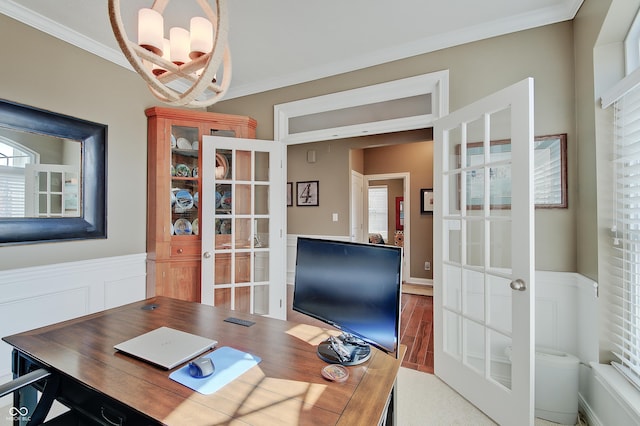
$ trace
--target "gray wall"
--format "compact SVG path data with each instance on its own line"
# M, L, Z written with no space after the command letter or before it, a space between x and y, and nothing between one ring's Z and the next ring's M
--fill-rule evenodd
M568 209L536 211L536 265L538 269L561 271L577 271L576 227L577 203L577 164L576 150L578 143L575 130L573 22L564 22L439 51L365 69L250 96L220 102L212 107L214 111L250 115L258 120L258 138L273 139L273 105L446 69L450 70L450 111L455 110L479 98L529 77L535 78L535 135L568 133ZM330 212L323 212L322 207L306 222L305 233L348 235L348 225L325 229L324 218L330 218ZM331 150L328 162L336 167L340 164L348 165L348 150L339 147L340 141L330 141ZM332 188L330 195L348 200L348 169L336 172L344 176L344 184ZM290 162L288 181L300 180ZM330 194L324 190L320 198L325 199ZM385 140L397 141L386 136Z
M108 183L107 216L108 238L104 240L48 243L0 247L0 270L139 253L144 253L146 248L146 120L144 109L157 103L140 77L134 73L0 14L0 56L2 64L0 68L0 98L108 125Z

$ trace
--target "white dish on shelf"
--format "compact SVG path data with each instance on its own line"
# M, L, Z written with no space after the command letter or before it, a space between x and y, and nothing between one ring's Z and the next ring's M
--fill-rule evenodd
M191 235L192 233L192 224L187 219L181 218L177 220L176 221L174 225L174 230L176 235Z
M188 191L183 189L176 193L176 206L175 210L178 211L178 210L182 212L189 209L193 207L194 200L192 195Z
M199 233L199 222L197 218L192 222L192 232L194 235L198 235Z
M192 145L186 138L182 137L177 139L177 148L182 149L190 150L192 149Z
M177 141L174 135L172 134L171 133L170 142L171 148L176 148L177 144Z
M175 176L180 177L190 177L191 175L191 171L187 165L183 164L178 164L175 168Z

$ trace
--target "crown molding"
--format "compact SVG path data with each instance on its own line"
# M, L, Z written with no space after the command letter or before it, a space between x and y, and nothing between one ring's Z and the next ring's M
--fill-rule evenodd
M133 69L124 56L121 51L107 46L94 40L70 28L52 20L10 0L5 0L0 3L0 12L16 20L77 47L132 71Z
M516 16L462 29L425 38L391 48L378 50L369 54L353 57L347 60L337 61L320 66L248 84L231 85L224 99L231 99L311 81L403 59L489 38L543 26L573 19L584 0L565 0L563 3Z
M314 67L284 75L244 84L240 82L235 86L233 81L224 99L231 99L311 81L386 63L488 38L573 19L584 0L565 0L559 4L516 16L441 34L385 49L339 61L332 62L318 67ZM10 0L0 1L0 12L23 23L130 70L134 70L120 51L109 47L85 36L44 16L38 14Z

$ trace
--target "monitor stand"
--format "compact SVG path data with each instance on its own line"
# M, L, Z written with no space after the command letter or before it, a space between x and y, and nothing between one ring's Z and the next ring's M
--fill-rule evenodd
M346 366L351 366L366 362L371 356L371 349L370 345L359 339L347 333L344 333L339 336L330 338L320 343L317 348L317 353L320 358L326 362L334 364L340 364Z

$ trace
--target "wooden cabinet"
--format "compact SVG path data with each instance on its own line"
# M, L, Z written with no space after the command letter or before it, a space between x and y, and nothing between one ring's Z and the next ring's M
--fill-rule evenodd
M200 152L204 135L255 138L257 121L248 117L160 107L145 110L148 120L147 255L147 296L159 295L200 302L201 289L201 242L199 228L201 221L199 206L204 194L200 194L201 183L200 172L202 165Z

